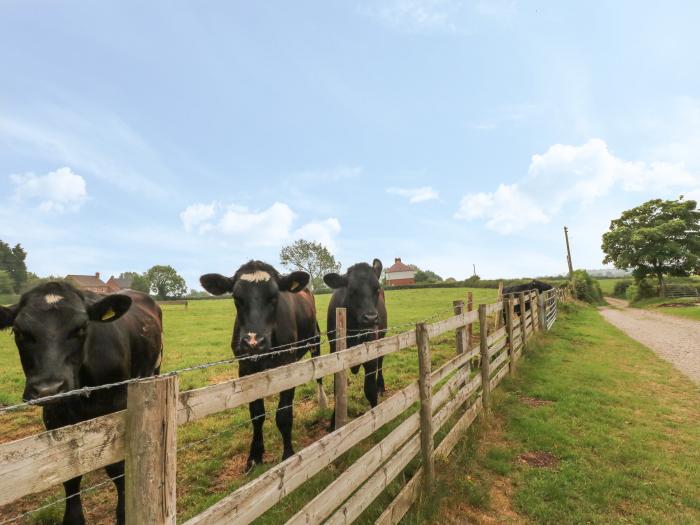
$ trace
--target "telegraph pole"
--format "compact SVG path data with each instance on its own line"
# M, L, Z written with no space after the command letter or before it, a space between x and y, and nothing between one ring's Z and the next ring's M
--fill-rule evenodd
M568 235L568 229L565 225L564 227L564 231L566 243L567 253L567 260L569 272L569 278L571 279L573 275L573 267L572 263L570 247Z

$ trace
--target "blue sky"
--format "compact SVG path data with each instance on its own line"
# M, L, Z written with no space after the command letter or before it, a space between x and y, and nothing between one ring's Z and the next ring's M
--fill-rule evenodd
M173 264L193 287L202 272L232 273L242 262L255 257L277 264L280 247L301 236L328 243L344 266L379 256L388 266L395 257L458 279L471 274L473 262L482 277L541 275L565 271L562 225L569 225L576 267L601 268L600 235L621 211L653 197L700 196L700 68L698 63L700 4L693 2L591 2L408 0L349 2L49 2L9 0L0 4L0 239L27 247L30 269L41 275L144 270L154 264Z

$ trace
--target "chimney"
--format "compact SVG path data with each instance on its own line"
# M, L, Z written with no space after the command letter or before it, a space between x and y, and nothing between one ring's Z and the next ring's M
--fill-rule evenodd
M98 279L100 279L100 272L95 272L95 277Z
M401 259L402 258L399 257L395 258L395 263L401 263Z

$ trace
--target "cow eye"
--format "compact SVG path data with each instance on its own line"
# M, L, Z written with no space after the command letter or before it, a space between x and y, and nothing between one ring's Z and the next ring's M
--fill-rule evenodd
M85 325L81 325L70 332L68 336L69 339L80 338L84 337L86 334L86 327Z

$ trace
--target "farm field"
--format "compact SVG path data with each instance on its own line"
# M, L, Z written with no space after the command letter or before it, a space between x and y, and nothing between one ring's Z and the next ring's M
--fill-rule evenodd
M669 315L695 320L700 320L700 305L697 298L652 298L639 301L630 306L637 308L643 308Z
M494 392L494 416L490 424L476 425L453 453L449 463L440 465L437 497L414 510L407 519L408 523L450 523L468 519L476 523L508 522L513 523L700 523L700 390L663 360L604 321L592 307L567 307L552 331L536 339L516 373Z
M247 476L243 472L251 434L247 407L211 416L178 429L178 496L178 520L185 520L207 507L237 487L255 477L278 461L281 455L281 441L273 419L278 400L274 397L266 401L267 416L265 427L266 463ZM230 340L234 316L232 300L190 301L189 310L177 305L163 307L165 348L163 366L164 372L197 364L231 357ZM396 327L391 333L413 329L413 323L428 318L432 321L452 315L452 300L466 298L467 288L387 291L386 296L390 327ZM334 466L326 469L263 516L260 523L282 523L332 479L395 426L397 420L339 459ZM296 390L294 414L294 443L297 451L325 434L330 412L323 414L317 408L315 383L310 383ZM23 386L23 375L11 334L3 331L0 335L0 404L19 403ZM417 362L414 350L406 350L384 359L384 375L389 395L417 378ZM38 407L0 416L0 442L43 431ZM90 523L112 523L116 497L110 483L84 495L86 515ZM237 375L235 364L218 366L201 371L183 373L180 378L180 391L230 379ZM62 488L26 498L0 509L0 522L56 500L63 495ZM369 406L362 393L362 371L356 376L351 375L349 413L352 418L366 411ZM64 504L59 503L28 516L18 523L60 523ZM455 354L454 335L433 340L433 364L438 365ZM496 289L473 289L474 304L494 302ZM321 295L316 297L320 328L325 331L325 313L331 295ZM364 514L376 518L392 497L386 494ZM106 480L104 473L96 472L83 477L83 489ZM332 378L325 379L326 393L332 393ZM322 353L329 352L325 344ZM400 485L395 483L394 492Z
M612 295L616 283L625 280L629 280L629 278L612 278L608 279L596 279L604 296Z

